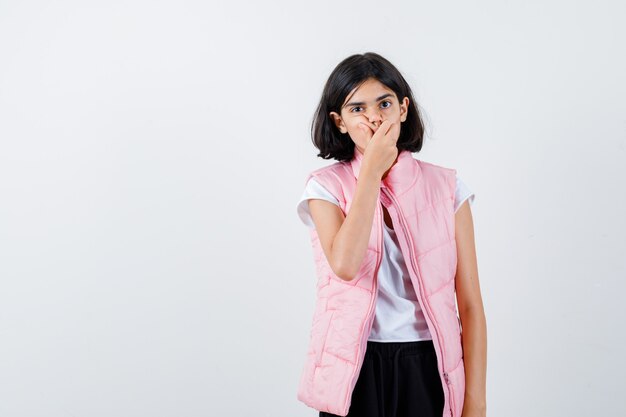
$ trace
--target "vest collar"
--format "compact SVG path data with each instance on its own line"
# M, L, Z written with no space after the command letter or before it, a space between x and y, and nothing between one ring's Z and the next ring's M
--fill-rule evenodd
M385 178L381 182L381 188L389 188L395 195L399 195L414 185L421 173L418 161L413 157L411 152L407 150L400 150L396 162L392 167ZM358 178L363 158L363 155L355 146L354 155L350 162L355 178Z

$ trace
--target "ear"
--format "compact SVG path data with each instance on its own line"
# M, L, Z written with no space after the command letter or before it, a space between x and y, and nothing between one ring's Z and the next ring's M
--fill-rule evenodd
M404 98L400 104L400 108L401 116L400 120L402 122L406 121L408 114L409 99L408 97L404 97Z
M347 129L341 117L338 113L334 112L330 112L329 114L339 131L343 134L347 133Z

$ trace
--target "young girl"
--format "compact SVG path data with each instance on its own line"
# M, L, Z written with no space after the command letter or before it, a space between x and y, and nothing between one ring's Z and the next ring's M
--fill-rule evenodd
M484 417L486 413L485 385L486 373L486 326L479 286L470 206L475 196L453 170L414 159L410 153L421 151L424 127L410 88L398 70L384 58L372 52L346 58L334 70L326 83L312 128L313 141L321 158L339 161L309 174L297 211L303 222L310 227L318 274L318 295L309 351L297 398L320 411L318 416L381 417L423 416ZM455 293L459 316L454 309Z

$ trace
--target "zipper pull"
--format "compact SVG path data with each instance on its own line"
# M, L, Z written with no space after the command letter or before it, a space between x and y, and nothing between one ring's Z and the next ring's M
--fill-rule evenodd
M448 373L446 372L443 373L446 384L450 385L450 379L449 381ZM450 403L450 416L452 417L454 416L452 408L452 406Z

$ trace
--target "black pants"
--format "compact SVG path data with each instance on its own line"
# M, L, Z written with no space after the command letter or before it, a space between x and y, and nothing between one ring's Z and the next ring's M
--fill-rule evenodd
M432 340L408 342L376 342L368 341L363 364L352 395L351 405L347 417L439 417L443 416L444 396L442 383L438 372L436 354ZM337 417L334 413L320 412L319 417Z

